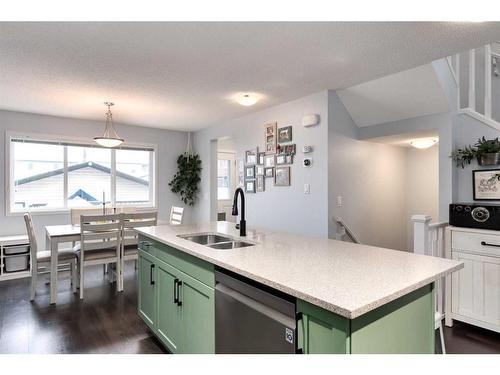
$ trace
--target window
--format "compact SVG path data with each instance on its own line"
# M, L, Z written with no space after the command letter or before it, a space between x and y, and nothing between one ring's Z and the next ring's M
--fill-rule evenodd
M124 147L117 149L109 149L90 144L45 140L35 140L30 137L10 137L10 177L9 181L10 191L8 195L10 212L63 210L68 208L101 206L103 201L113 206L155 206L154 172L155 152L153 147Z
M230 168L230 160L222 160L218 159L218 177L217 181L218 191L218 199L223 200L230 199L230 193L231 189L230 182L230 177L231 173Z

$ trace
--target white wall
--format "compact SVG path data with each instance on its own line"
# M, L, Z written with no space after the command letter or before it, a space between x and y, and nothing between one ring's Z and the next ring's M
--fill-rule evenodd
M329 125L329 165L328 169L329 181L329 238L335 238L337 226L334 220L337 216L341 216L345 222L359 239L361 243L402 250L406 250L407 238L407 230L404 220L406 216L405 174L406 162L406 150L398 147L358 140L358 129L335 92L329 92L329 109L328 113ZM337 196L342 196L343 203L341 208L337 206Z
M417 214L422 214L431 216L434 221L438 221L439 215L439 202L438 198L439 192L439 146L437 145L427 149L422 150L413 148L406 148L406 201L407 215L405 221L407 225L407 250L413 250L413 224L411 221L411 216Z
M213 160L216 150L213 141L222 137L231 137L234 143L238 158L243 158L244 151L258 147L261 151L264 146L264 125L277 120L278 127L292 125L293 129L293 141L297 148L297 154L291 167L291 187L274 187L270 178L266 179L265 193L246 194L246 215L247 225L268 228L321 237L328 237L328 178L327 174L328 152L328 130L327 107L328 93L324 91L236 119L223 122L195 133L194 140L194 149L201 157L203 165L200 200L194 210L194 219L198 221L211 221L211 195L214 189L210 184L210 177L215 167ZM302 167L301 162L303 155L300 151L303 145L310 145L314 147L313 158L313 165L310 169ZM319 114L321 121L319 125L309 128L302 127L301 122L302 116L311 113ZM311 184L311 192L308 196L302 192L305 183Z
M87 137L91 139L103 131L104 122L32 114L8 111L0 111L0 147L2 158L0 165L0 185L2 189L0 195L0 235L18 234L26 232L22 215L12 216L6 216L5 197L5 192L3 188L5 184L5 139L6 131L11 131L48 134L77 137ZM171 204L182 205L177 195L171 193L168 184L177 170L176 160L178 155L185 151L188 133L182 132L140 127L129 126L117 124L117 131L124 139L132 142L158 144L158 199L159 219L168 220ZM40 248L45 246L44 225L69 224L69 214L41 214L34 214L34 223ZM186 221L189 221L190 209L185 211Z

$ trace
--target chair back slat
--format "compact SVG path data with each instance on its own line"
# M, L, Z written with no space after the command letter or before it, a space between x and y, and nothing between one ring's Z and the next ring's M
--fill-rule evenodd
M153 211L149 212L129 213L121 213L122 229L122 242L124 246L131 245L136 245L138 242L138 234L134 228L153 226L157 224L157 211Z
M82 259L84 259L83 251L116 248L118 258L121 241L121 214L108 214L106 215L81 215L80 219L81 241L81 245Z
M182 224L182 220L184 208L182 207L180 207L172 206L171 211L169 223L173 225L178 225Z
M73 208L71 209L70 210L70 216L71 224L74 225L79 225L80 223L80 217L83 215L98 215L103 213L103 209L101 208L93 208L77 209ZM112 212L112 208L106 208L105 212L107 213L105 214L111 214Z

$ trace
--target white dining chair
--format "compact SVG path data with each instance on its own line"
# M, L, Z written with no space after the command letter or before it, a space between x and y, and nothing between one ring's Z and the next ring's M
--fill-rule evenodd
M31 281L30 300L33 301L36 295L36 289L39 270L38 266L47 266L50 270L51 251L49 250L38 251L37 243L33 223L31 213L25 213L24 216L29 241L31 261ZM76 292L77 281L76 277L77 275L76 266L76 252L72 249L60 249L58 252L58 263L65 263L69 264L72 289L75 294Z
M79 283L80 293L80 299L84 298L84 276L85 266L116 263L116 269L117 291L121 290L121 264L120 259L121 237L121 223L120 218L121 214L110 214L106 215L82 215L80 219L81 241L74 247L78 260Z
M121 285L123 291L123 270L125 261L135 260L135 267L137 270L138 248L138 234L135 228L153 226L157 224L157 218L158 214L156 210L151 212L129 213L122 213L121 216L122 238L121 251L121 259L122 263L121 267L122 271L121 278L122 276Z
M184 209L183 207L172 206L171 209L170 217L169 222L172 225L178 225L182 224L183 213Z

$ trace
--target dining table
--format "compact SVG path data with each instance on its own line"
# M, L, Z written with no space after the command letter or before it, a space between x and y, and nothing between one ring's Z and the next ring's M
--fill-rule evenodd
M50 268L50 303L55 304L57 300L58 253L59 249L59 244L64 243L80 241L81 236L80 225L67 224L65 225L50 225L45 227L46 231L46 248L50 248L51 257Z

